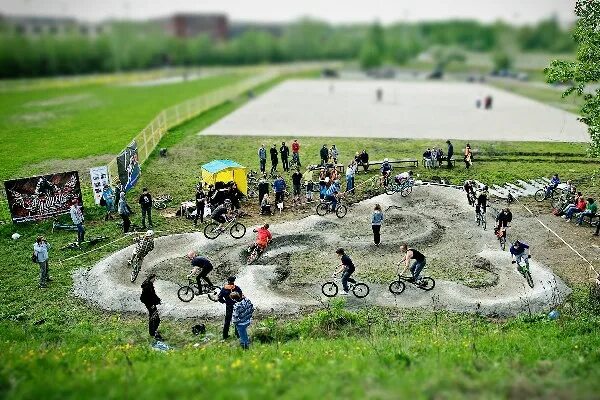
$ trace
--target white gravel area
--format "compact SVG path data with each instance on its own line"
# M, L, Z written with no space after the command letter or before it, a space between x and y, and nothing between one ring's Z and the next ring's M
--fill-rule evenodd
M324 80L288 80L205 129L200 134L215 135L366 137L482 140L588 142L589 136L585 125L578 121L576 115L548 105L483 84L451 82L423 82ZM475 105L476 99L493 95L493 108L489 110L477 109ZM376 102L375 93L379 87L383 90L383 102ZM557 92L557 102L561 98Z
M158 273L159 278L154 286L163 303L159 308L161 315L177 318L221 316L225 311L221 304L211 302L205 295L186 304L177 298L178 283L163 279L170 271L161 271L169 260L179 259L190 250L198 250L202 253L222 249L225 258L237 261L237 282L261 313L296 314L305 306L319 306L320 287L330 272L325 271L306 277L305 284L288 285L280 273L287 259L288 267L291 253L315 250L329 254L342 245L351 253L366 249L373 254L372 263L376 263L381 252L396 252L400 240L418 244L427 256L457 262L469 254L476 254L489 262L493 273L498 275L498 282L488 287L472 288L456 282L437 279L434 291L424 292L411 286L402 295L394 296L388 292L386 285L368 283L372 291L366 299L347 298L350 306L369 304L394 307L417 307L465 312L477 312L485 315L506 316L527 312L545 311L564 300L571 290L552 271L534 258L531 259L531 271L536 286L532 289L527 286L524 279L515 269L507 252L500 251L492 231L484 231L475 225L472 219L473 209L467 205L462 191L444 187L418 186L408 198L383 195L352 205L345 219L339 219L332 215L321 217L313 215L298 220L271 226L276 240L255 266L241 265L239 255L253 240L250 226L245 237L239 240L223 236L211 242L200 233L194 233L165 236L156 239L155 248L145 259L137 282L130 284L127 260L133 250L132 246L123 249L102 260L89 270L81 269L74 273L74 294L103 309L111 311L146 312L139 300L141 282L150 271ZM372 245L370 237L348 238L347 231L366 230L374 203L379 203L390 217L383 230L383 245L377 249ZM407 216L414 215L424 223L395 228L391 223L394 212ZM188 270L184 263L174 268L183 281ZM521 227L526 231L532 222L519 215ZM357 279L368 267L364 262L357 270ZM291 265L293 269L303 265ZM223 260L212 260L216 264Z

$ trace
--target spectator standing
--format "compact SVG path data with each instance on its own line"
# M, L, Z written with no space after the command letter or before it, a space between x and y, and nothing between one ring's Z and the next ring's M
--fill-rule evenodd
M234 291L230 296L231 299L235 301L233 312L232 320L235 325L239 335L241 347L245 350L249 350L249 339L247 330L251 322L254 309L253 305L250 300L243 295Z
M447 140L446 142L448 146L447 149L447 168L451 170L452 166L451 160L453 156L453 145L450 140Z
M437 166L437 149L434 147L432 147L431 151L431 155L430 160L431 158L431 164L432 168L436 168Z
M353 193L354 193L354 182L356 170L357 166L355 162L351 162L353 163L350 163L346 170L346 192Z
M105 184L103 190L102 194L102 198L104 202L104 205L106 210L105 221L108 221L108 219L112 219L111 215L114 210L115 202L115 194L111 187L107 184Z
M288 160L289 156L289 147L284 143L286 142L282 142L282 146L280 148L280 153L282 162L282 166L285 172L289 171L289 164Z
M423 157L425 166L425 168L432 168L433 164L432 163L432 152L430 148L426 148L428 149L423 153Z
M80 245L84 240L85 231L84 222L84 218L82 210L79 204L79 200L77 198L73 200L70 209L70 215L73 223L77 228L77 243Z
M196 190L195 198L196 206L196 214L194 220L194 225L197 226L198 219L200 219L200 222L203 223L204 214L204 210L206 199L206 195L204 191L201 183L198 183Z
M151 195L146 187L144 187L141 195L139 199L139 203L141 208L142 218L142 229L146 229L146 218L147 216L149 226L152 228L153 226L151 214L152 214L152 205L153 201Z
M270 154L271 162L272 166L270 172L272 173L277 171L278 159L278 154L275 143L270 150Z
M298 169L292 174L293 194L295 202L300 200L301 192L301 185L302 175L299 171L299 169Z
M263 197L268 194L270 187L269 189L269 184L265 178L261 178L259 181L258 190L259 201L259 205L263 204L262 203Z
M442 150L441 149L437 149L437 151L435 155L438 167L442 167L443 161L443 155L444 155Z
M306 200L307 202L311 202L312 200L312 194L314 190L315 186L314 182L311 181L313 180L310 180L306 182Z
M121 191L120 195L120 199L118 205L118 212L123 221L123 229L124 233L128 233L131 223L129 216L130 216L131 212L130 208L126 201L125 196L125 192Z
M374 237L374 242L377 247L380 243L380 231L382 223L384 218L382 210L380 204L375 204L374 211L372 215L372 229Z
M363 168L365 174L366 174L369 167L369 156L365 149L361 153L361 161Z
M326 144L324 144L320 151L320 153L321 165L324 166L327 164L329 156L329 151Z
M283 204L284 200L284 195L286 188L286 184L284 180L281 175L278 175L274 182L273 183L273 187L275 195L275 202L279 208L279 203Z
M331 157L333 164L337 164L338 163L338 159L339 153L338 149L337 149L335 144L333 144L330 150Z
M39 265L40 269L39 287L44 289L47 285L47 282L50 281L48 262L49 258L48 252L51 247L50 245L43 236L38 236L33 246L33 254Z
M296 161L299 168L301 166L300 159L299 155L300 145L297 140L295 138L291 146L292 150L292 158L296 160Z
M231 297L231 293L238 293L241 297L242 293L241 288L235 285L235 277L232 276L227 279L227 284L223 286L219 294L218 299L219 303L225 304L225 310L226 310L224 323L223 330L223 340L227 340L229 337L229 330L232 318L235 301ZM235 336L239 337L238 331L236 327L235 332Z
M262 144L260 148L258 149L258 153L260 168L260 172L265 173L266 167L267 154L265 146L265 144Z
M146 306L149 314L149 334L156 340L164 340L158 331L160 320L157 308L157 305L161 304L161 299L157 295L153 284L156 278L156 274L150 274L144 281L141 286L142 290L142 293L139 300Z
M464 152L464 160L466 168L467 169L469 169L472 164L472 154L471 147L469 143L467 143Z

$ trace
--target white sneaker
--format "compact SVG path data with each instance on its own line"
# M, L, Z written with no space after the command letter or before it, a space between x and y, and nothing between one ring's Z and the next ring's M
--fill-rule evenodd
M348 291L343 291L343 289L340 293L340 295L348 296L347 295L349 294Z

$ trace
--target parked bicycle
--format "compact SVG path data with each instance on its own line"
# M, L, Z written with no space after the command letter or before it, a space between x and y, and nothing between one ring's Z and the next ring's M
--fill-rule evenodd
M316 211L319 216L324 216L328 213L335 213L338 218L343 218L347 213L347 207L342 202L341 196L340 199L339 197L334 211L333 206L333 202L328 200L323 200L316 206Z
M105 236L97 236L89 239L80 243L76 242L72 242L65 245L61 247L61 250L70 249L81 249L82 245L87 245L92 246L107 239L109 239Z
M400 184L394 180L385 186L385 190L386 194L391 195L395 193L400 193L402 197L406 197L411 194L414 184L414 179L407 179Z
M53 221L52 228L52 233L56 230L58 230L77 231L77 226L72 224L65 223L61 223L58 219L54 219Z
M370 290L368 286L364 283L358 282L354 283L348 282L348 289L358 298L364 298L369 294ZM335 297L338 293L339 289L337 284L332 281L328 281L322 285L322 293L327 297Z
M392 294L397 295L403 293L406 287L406 282L411 284L420 289L426 291L432 290L435 286L435 281L433 278L426 276L420 278L416 282L412 276L406 276L398 275L398 280L391 282L389 286L389 290Z
M238 222L236 216L228 220L222 228L219 228L219 223L215 222L211 222L206 225L204 229L204 233L205 237L212 240L217 238L224 232L228 231L233 238L238 239L242 238L246 232L246 227L242 223Z
M534 288L534 283L529 269L529 265L526 261L522 266L520 262L514 261L512 263L516 263L518 271L524 276L528 284L531 288ZM531 255L528 255L528 258L531 258Z
M208 295L208 297L211 301L216 302L218 301L218 298L221 288L216 286L209 286L206 282L202 281L202 293L200 293L196 280L190 276L188 276L188 281L187 285L181 285L177 292L178 297L181 301L186 302L190 302L195 296Z
M164 194L166 195L160 195L153 199L153 207L158 210L165 209L170 202L172 201L172 197L168 194Z

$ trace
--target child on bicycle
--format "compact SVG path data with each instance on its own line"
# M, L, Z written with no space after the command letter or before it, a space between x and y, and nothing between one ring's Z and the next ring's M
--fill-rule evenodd
M513 244L510 248L510 252L512 256L512 264L518 263L517 264L518 267L523 260L528 269L529 267L529 263L528 259L532 257L529 252L529 246L525 243L518 240L513 243Z
M552 193L558 186L561 182L559 178L558 174L554 174L552 177L550 182L546 188L546 198L547 198L551 197Z
M256 242L248 248L248 253L252 253L253 249L254 250L257 246L260 252L264 252L264 251L272 239L272 235L269 229L269 223L265 223L262 227L252 230L257 233Z
M340 195L340 185L338 180L335 180L330 187L326 190L325 195L325 200L330 201L332 210L336 210L338 198Z
M340 258L341 262L338 266L338 270L331 276L335 278L338 273L342 272L341 280L343 288L343 291L339 294L344 295L348 295L349 288L348 287L348 282L355 284L357 282L350 276L355 272L355 267L350 257L346 254L344 248L337 248L336 253Z
M207 258L196 255L198 254L194 251L190 251L187 256L191 263L192 269L189 273L188 278L195 275L199 291L199 294L202 294L202 278L208 285L210 289L214 286L208 277L208 275L213 269L213 265Z
M422 253L415 249L408 248L407 244L402 244L400 248L401 253L405 253L404 258L399 262L398 267L403 263L406 265L400 274L402 276L409 267L411 258L415 260L412 266L410 266L410 270L412 275L412 281L418 283L420 282L420 273L424 268L426 264L426 257Z
M131 264L136 257L139 259L139 263L141 264L146 255L154 249L154 233L152 230L148 230L143 236L139 236L134 239L136 246L133 252L131 257L128 261L128 264Z

